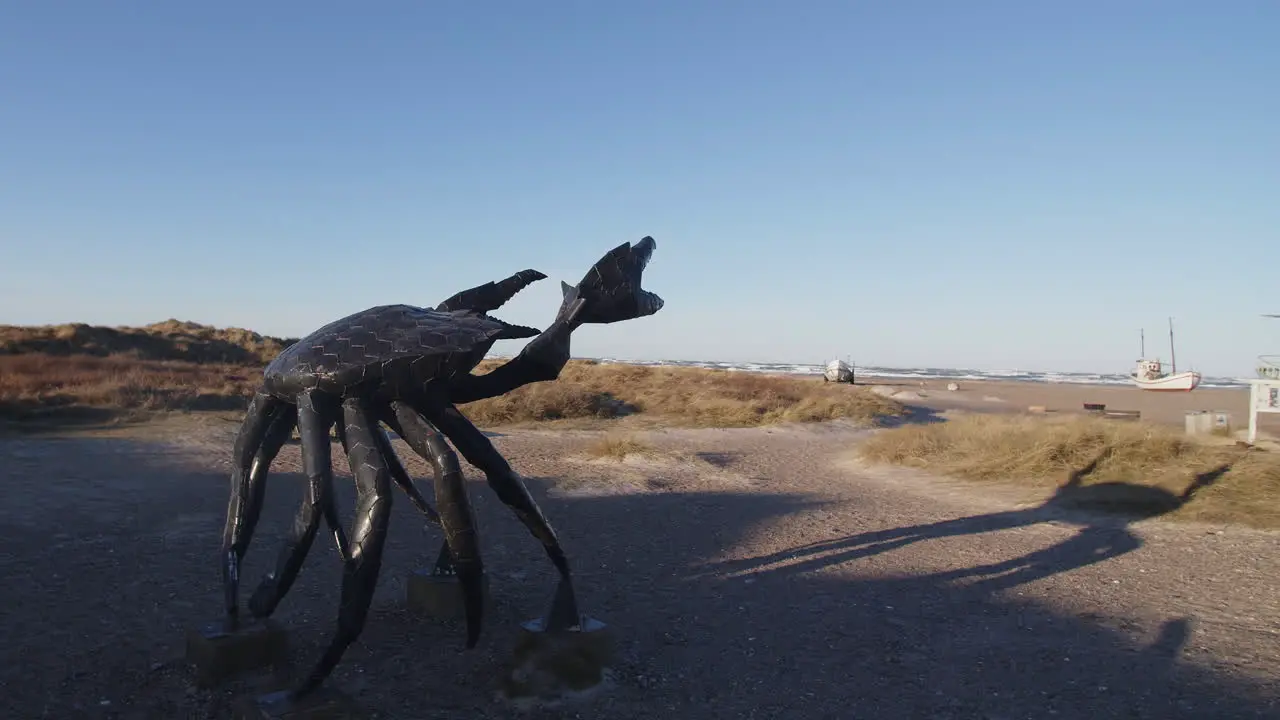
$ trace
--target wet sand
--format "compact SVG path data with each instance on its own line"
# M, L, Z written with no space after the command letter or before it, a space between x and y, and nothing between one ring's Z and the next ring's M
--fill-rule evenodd
M1110 411L1140 411L1142 420L1177 427L1184 427L1186 413L1193 411L1224 411L1230 413L1233 431L1247 429L1249 388L1198 388L1194 391L1173 393L1146 391L1130 386L1019 382L1015 381L958 381L958 391L947 390L948 379L916 381L893 378L859 377L859 384L893 390L903 402L937 411L962 410L974 412L1025 413L1033 405L1061 413L1081 413L1085 403L1102 403ZM1280 436L1280 414L1264 414L1259 417L1260 431L1271 436Z

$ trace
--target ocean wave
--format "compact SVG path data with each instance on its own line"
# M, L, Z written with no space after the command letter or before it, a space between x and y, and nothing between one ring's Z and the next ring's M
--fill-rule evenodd
M982 371L970 369L926 368L899 368L872 366L855 366L858 376L897 379L942 380L975 380L1106 385L1130 385L1132 381L1127 373L1108 374L1058 371L1030 371L1016 370ZM650 366L691 367L774 374L819 375L824 371L824 364L810 364L679 360L628 360L612 358L590 358L601 363L627 364ZM1247 383L1237 378L1202 376L1201 388L1232 388L1247 387Z

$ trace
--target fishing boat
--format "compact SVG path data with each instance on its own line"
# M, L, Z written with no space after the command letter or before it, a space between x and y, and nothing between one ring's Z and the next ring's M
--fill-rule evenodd
M1145 332L1141 330L1141 341L1140 358L1135 372L1131 374L1131 378L1137 387L1144 390L1174 392L1188 392L1194 390L1200 383L1202 378L1200 373L1193 371L1178 372L1176 368L1176 354L1174 348L1174 338L1172 317L1169 321L1170 332L1171 372L1165 372L1160 359L1147 359L1145 352Z
M824 382L841 382L854 383L855 376L853 367L850 363L838 359L834 359L827 363L823 375Z

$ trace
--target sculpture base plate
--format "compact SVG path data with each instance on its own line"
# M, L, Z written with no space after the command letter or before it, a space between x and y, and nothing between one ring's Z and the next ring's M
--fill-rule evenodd
M195 667L197 684L203 687L212 686L243 672L280 664L288 659L288 636L285 630L268 619L241 618L236 621L225 619L188 630L186 641L186 661Z
M616 641L611 629L605 623L583 616L578 630L546 631L544 619L536 619L522 624L513 655L514 662L511 671L503 681L503 692L509 699L534 698L553 699L586 691L601 684L605 676L604 672L614 661L616 653Z
M287 691L283 690L254 697L243 697L236 705L233 717L237 720L365 720L367 714L362 710L344 693L325 684L298 700L290 700Z
M410 609L420 614L443 619L460 620L465 619L465 604L461 584L456 576L435 574L427 570L420 570L410 576L407 586L407 603ZM489 577L487 573L481 575L481 584L484 601L487 605L489 598Z

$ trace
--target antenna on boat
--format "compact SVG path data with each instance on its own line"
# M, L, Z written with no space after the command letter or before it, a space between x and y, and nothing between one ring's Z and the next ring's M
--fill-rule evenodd
M1172 373L1176 373L1176 356L1174 348L1174 335L1172 317L1170 317L1169 320L1170 342L1171 356L1171 361Z
M1145 330L1141 328L1140 333L1140 359L1145 359Z

